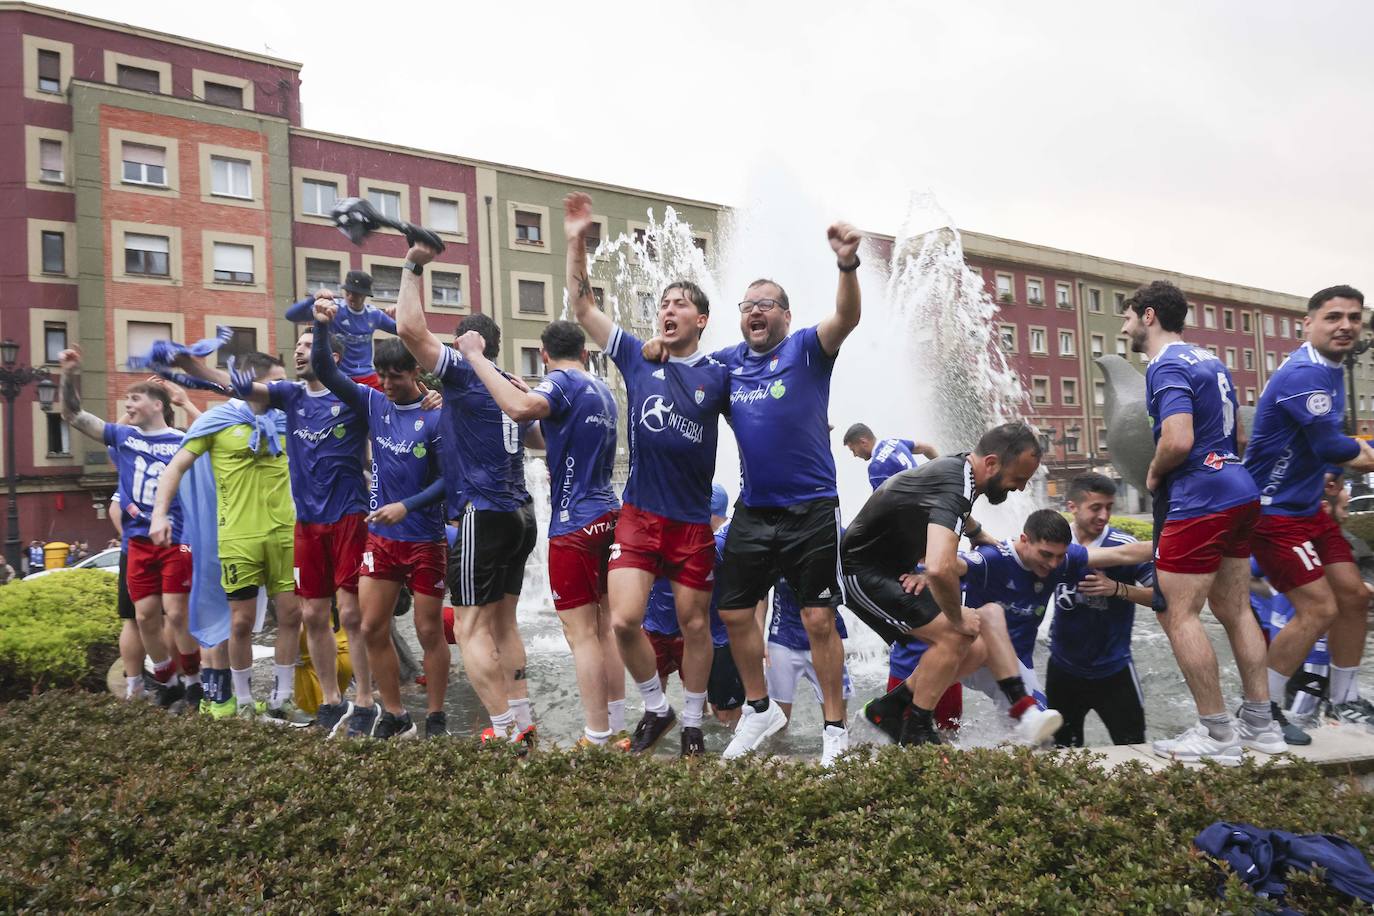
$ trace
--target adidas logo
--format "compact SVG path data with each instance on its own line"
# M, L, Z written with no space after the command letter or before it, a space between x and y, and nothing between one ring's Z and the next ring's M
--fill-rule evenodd
M739 366L732 370L731 375L739 375L743 374L743 366Z
M553 600L561 600L561 596L559 594L556 590L551 590L551 596Z
M710 582L714 581L714 570L707 574L706 581Z
M653 377L660 380L665 380L665 375L664 370L661 368L652 373Z
M818 596L819 599L828 599L832 597L831 591L826 587Z

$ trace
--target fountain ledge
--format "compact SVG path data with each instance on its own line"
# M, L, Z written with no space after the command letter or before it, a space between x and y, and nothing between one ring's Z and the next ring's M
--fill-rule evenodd
M1249 752L1248 758L1262 764L1271 760L1283 766L1287 755L1316 765L1327 776L1366 776L1374 774L1374 732L1358 724L1328 724L1308 731L1314 741L1308 747L1288 747L1287 754L1271 755ZM1148 770L1163 769L1176 763L1156 756L1148 744L1094 747L1084 749L1095 756L1095 762L1104 769L1111 770L1128 763L1139 763ZM1082 753L1076 750L1057 750L1055 754ZM1200 764L1186 763L1189 768L1201 768Z

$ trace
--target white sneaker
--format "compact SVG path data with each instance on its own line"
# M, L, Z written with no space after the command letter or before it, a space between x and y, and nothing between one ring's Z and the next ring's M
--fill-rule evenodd
M1039 746L1049 739L1063 725L1063 716L1053 709L1041 709L1037 706L1032 706L1023 712L1015 727L1016 738L1031 746Z
M1265 726L1259 727L1251 725L1242 717L1236 717L1235 730L1241 747L1267 754L1278 754L1286 751L1288 747L1279 724L1271 719Z
M746 703L736 727L734 736L722 755L722 759L734 759L758 748L765 739L781 729L787 724L787 719L775 700L770 702L768 709L762 713L758 713Z
M1239 766L1241 762L1242 750L1240 742L1235 740L1228 744L1216 740L1211 737L1205 725L1200 722L1173 739L1164 739L1153 742L1153 750L1156 755L1164 758L1187 762L1199 762L1210 760L1224 766Z
M847 729L834 726L826 726L823 731L823 749L820 761L822 767L831 767L840 755L849 749L849 735Z

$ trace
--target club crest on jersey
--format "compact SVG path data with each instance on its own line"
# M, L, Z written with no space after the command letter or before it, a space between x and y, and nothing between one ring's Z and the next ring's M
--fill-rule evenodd
M694 395L695 402L700 405L704 402L705 394L704 386L699 385L696 389Z
M333 404L330 408L331 415L337 417L339 414L341 409L341 405L337 404Z
M1322 416L1329 413L1332 407L1332 399L1326 392L1317 392L1310 395L1306 402L1306 407L1309 413L1314 416Z
M771 372L775 371L777 369L779 362L779 358L775 356L771 360L768 367L768 371Z
M424 426L424 419L414 421L414 430L418 431L422 430Z
M1203 462L1205 466L1213 470L1219 470L1224 466L1226 462L1224 457L1215 452L1210 452Z

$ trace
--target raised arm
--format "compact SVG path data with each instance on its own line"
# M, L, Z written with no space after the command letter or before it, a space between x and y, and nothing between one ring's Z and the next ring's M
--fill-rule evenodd
M156 545L165 546L170 545L172 533L169 516L171 503L177 492L180 480L200 455L183 447L166 466L159 478L156 499L150 525L149 537Z
M566 273L568 290L575 318L597 345L604 350L608 347L615 323L597 306L589 278L585 234L593 222L591 197L576 191L565 198Z
M189 398L186 391L182 386L160 376L155 375L148 378L147 382L158 386L167 392L172 406L182 409L186 414L188 421L194 422L203 412Z
M328 290L320 290L316 295L312 295L292 304L286 311L285 316L286 320L296 323L307 323L311 321L315 301L318 295L322 293L328 298L332 299L333 293Z
M393 335L397 335L397 323L392 314L389 314L388 310L371 307L373 313L371 318L374 329L383 331Z
M917 442L912 442L909 446L910 450L915 454L919 454L930 460L933 460L939 457L938 451L931 445L927 443Z
M80 382L81 352L78 346L60 352L59 365L61 373L61 406L62 416L69 426L92 438L103 441L104 437L105 422L83 409L79 392Z
M403 269L397 303L397 333L403 343L424 370L434 372L438 367L444 344L429 328L425 320L422 302L422 277L409 269ZM406 257L407 262L419 266L427 265L437 253L425 244L417 243L408 250Z
M859 262L857 251L863 238L857 229L848 223L838 222L828 227L827 236L836 256L840 274L835 311L820 322L817 331L822 348L832 357L837 354L845 339L859 324L861 312L861 299L857 273Z
M519 389L506 378L484 355L485 339L477 331L469 331L458 338L457 343L459 351L504 413L514 420L522 422L544 419L550 414L549 402L540 395Z
M311 367L317 379L360 416L366 416L368 409L367 397L359 384L346 376L338 367L330 346L330 325L336 306L323 300L317 300L314 311L314 328L311 355Z

